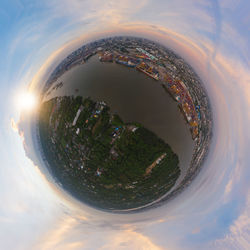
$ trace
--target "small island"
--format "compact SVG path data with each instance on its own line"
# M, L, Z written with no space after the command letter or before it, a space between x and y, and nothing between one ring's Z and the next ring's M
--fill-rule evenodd
M135 122L125 123L118 114L110 113L110 107L103 101L96 102L90 98L66 96L54 98L41 104L39 112L39 130L43 152L46 157L49 169L60 185L78 199L94 207L107 210L120 210L136 208L146 205L156 200L168 192L174 185L180 174L179 161L177 156L165 142L141 124Z

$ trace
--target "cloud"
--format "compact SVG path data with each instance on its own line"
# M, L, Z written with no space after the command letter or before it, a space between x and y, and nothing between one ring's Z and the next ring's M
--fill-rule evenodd
M127 229L123 230L119 229L114 230L110 228L107 228L104 230L98 226L92 225L83 221L79 221L73 217L65 216L60 218L56 224L34 245L34 249L42 249L46 250L55 249L94 249L104 250L113 249L124 249L153 250L159 250L164 249L157 245L148 237L142 234L132 230Z
M18 132L18 123L17 125L12 117L11 119L11 128L12 128L14 132Z
M59 3L56 1L51 1L48 3L52 10L55 16L70 16L71 20L79 22L79 20L86 20L91 19L94 23L94 19L99 22L101 22L104 26L108 23L116 23L116 24L128 19L132 15L137 12L146 5L147 5L148 1L146 0L139 0L135 6L133 0L116 1L112 0L106 1L105 2L98 0L87 1L83 2L78 0L73 0L69 2L67 1L63 1ZM133 6L133 8L130 7Z
M109 236L107 240L108 242L101 247L100 250L107 250L112 249L123 250L127 249L144 250L159 250L163 249L162 247L158 246L152 242L149 238L139 233L131 231L126 231L124 232L112 232L112 235Z
M230 227L230 232L224 236L224 237L215 241L214 246L218 249L250 249L250 243L249 239L250 231L250 190L248 190L247 196L247 200L244 208L241 214L234 222Z

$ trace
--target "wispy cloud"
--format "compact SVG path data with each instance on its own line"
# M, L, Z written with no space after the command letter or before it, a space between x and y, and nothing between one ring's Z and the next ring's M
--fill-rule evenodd
M127 229L123 230L120 229L116 230L108 229L104 230L98 227L94 227L89 224L85 224L83 220L80 224L78 220L68 216L64 216L58 220L57 224L44 235L41 239L33 248L41 248L46 250L55 249L100 249L104 250L109 249L134 249L157 250L164 249L152 242L150 238L142 234L132 230Z
M245 205L241 214L234 222L230 227L230 232L227 234L222 238L215 241L214 246L218 249L249 249L250 247L249 237L250 233L250 192L248 191L246 204Z
M15 119L11 118L11 128L12 128L14 132L18 132L18 126L14 120Z

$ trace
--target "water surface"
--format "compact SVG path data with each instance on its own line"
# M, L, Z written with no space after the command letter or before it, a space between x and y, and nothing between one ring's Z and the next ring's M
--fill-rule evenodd
M63 86L52 92L47 99L57 96L72 95L80 95L84 97L90 97L96 101L105 101L110 107L112 112L116 112L126 122L139 122L152 131L170 145L174 152L178 155L180 162L181 174L175 186L182 180L191 161L194 144L188 127L183 116L180 112L176 102L172 98L162 87L159 81L154 80L133 68L129 68L125 66L114 63L103 63L99 61L97 56L93 56L89 61L84 64L76 66L62 75L53 85L54 87L58 82L63 82Z

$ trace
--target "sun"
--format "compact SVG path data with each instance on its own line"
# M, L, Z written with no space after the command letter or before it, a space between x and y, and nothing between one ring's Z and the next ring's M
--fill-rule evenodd
M35 95L33 93L29 92L24 92L20 94L17 98L17 104L19 109L29 111L34 110L37 105L37 99Z

